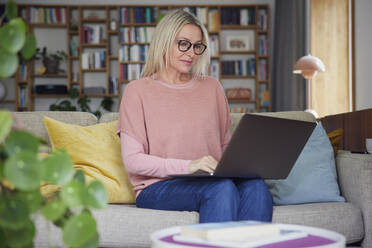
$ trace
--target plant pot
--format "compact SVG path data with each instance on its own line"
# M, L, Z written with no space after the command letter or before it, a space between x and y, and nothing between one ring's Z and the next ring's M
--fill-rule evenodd
M59 60L55 60L47 58L43 59L43 64L46 69L46 74L58 74L60 61Z

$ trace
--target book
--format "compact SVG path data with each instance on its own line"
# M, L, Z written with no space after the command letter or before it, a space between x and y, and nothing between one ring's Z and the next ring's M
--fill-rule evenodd
M192 225L182 226L180 232L181 236L184 236L192 238L198 238L203 240L216 241L237 241L241 242L252 239L268 237L280 235L280 230L279 225L268 223L253 221L230 221L232 222L210 223L196 224Z
M173 240L184 243L184 245L190 244L190 246L196 245L201 246L209 246L226 247L245 248L250 247L254 247L266 245L273 244L280 242L303 238L308 236L307 232L300 230L293 230L281 229L278 235L268 236L263 237L259 238L255 237L240 241L224 240L207 240L200 238L193 237L181 235L174 235Z

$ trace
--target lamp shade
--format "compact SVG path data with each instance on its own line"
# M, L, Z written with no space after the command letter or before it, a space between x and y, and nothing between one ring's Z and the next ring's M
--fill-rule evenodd
M325 67L322 61L318 58L314 56L310 55L306 55L306 56L301 57L296 63L293 70L293 73L298 74L302 74L302 76L306 79L310 79L314 77L319 71L324 72L325 72Z

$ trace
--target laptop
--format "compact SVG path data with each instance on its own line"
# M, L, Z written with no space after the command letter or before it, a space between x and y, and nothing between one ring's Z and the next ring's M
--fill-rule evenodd
M226 178L239 178L284 179L287 177L313 131L317 123L253 114L245 114L241 119L237 127L214 172L210 173L202 171L198 171L191 174L176 174L168 176L175 178L207 178L211 177Z

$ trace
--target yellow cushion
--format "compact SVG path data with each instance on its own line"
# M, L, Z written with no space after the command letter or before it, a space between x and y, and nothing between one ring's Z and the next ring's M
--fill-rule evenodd
M342 137L343 133L343 129L339 128L341 129L337 129L327 134L329 138L334 151L334 156L336 156L341 144Z
M135 203L135 197L127 174L122 161L121 152L120 140L116 133L117 121L107 123L103 123L90 126L83 126L67 124L44 116L44 122L54 149L58 149L65 148L74 164L75 169L81 169L84 173L88 182L94 179L100 180L104 185L108 193L110 203Z

